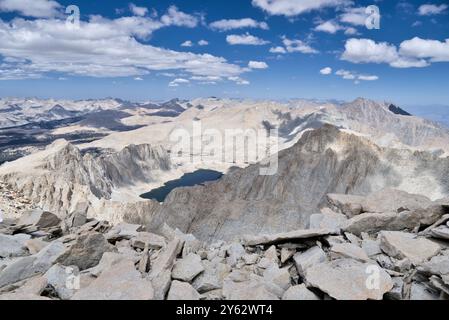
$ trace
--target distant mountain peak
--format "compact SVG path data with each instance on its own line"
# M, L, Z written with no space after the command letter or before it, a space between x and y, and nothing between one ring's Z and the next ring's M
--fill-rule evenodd
M388 110L395 114L407 116L412 116L412 114L411 114L397 106L393 104L390 104L388 108Z

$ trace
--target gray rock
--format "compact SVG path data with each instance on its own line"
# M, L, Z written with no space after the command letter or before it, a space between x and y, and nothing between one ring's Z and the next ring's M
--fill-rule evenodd
M214 290L222 288L224 279L231 271L231 266L221 263L217 263L215 264L208 261L202 261L205 271L195 278L193 282L193 286L198 292L203 293Z
M75 265L81 270L89 269L97 265L105 252L111 252L117 250L112 245L111 246L102 234L95 232L91 232L79 236L76 241L65 254L60 257L57 262L65 266L70 266Z
M370 259L363 249L351 243L345 243L341 244L337 244L331 247L331 251L330 249L332 259L349 258L360 261L361 262L366 262L370 261Z
M432 205L433 205L432 201L428 198L424 196L415 194L410 194L406 192L399 190L389 188L385 188L377 192L375 192L367 196L362 203L363 210L366 212L376 212L378 213L385 212L412 211L418 209L425 209Z
M234 281L229 277L224 280L223 287L223 294L226 300L238 300L242 301L253 300L279 300L279 295L283 295L283 290L279 288L274 288L264 281L263 278L253 275L250 279L245 281L239 282ZM278 291L277 294L272 291Z
M418 301L427 300L438 300L439 296L433 293L427 289L427 287L419 283L413 282L411 286L410 293L410 300L420 300Z
M10 235L6 235L0 234L0 257L6 258L23 256L28 254L28 251L25 245L26 241L32 237L24 234Z
M259 258L259 255L257 254L245 254L243 257L245 264L249 265L256 264Z
M125 260L132 261L134 264L134 261L128 257L122 254L113 252L105 252L97 265L92 268L85 270L87 272L96 277L99 277L102 272L110 268L114 265Z
M58 295L60 299L65 300L69 300L75 293L77 289L81 289L78 287L79 283L76 283L76 279L79 275L79 269L75 266L71 267L67 267L57 264L55 264L46 272L44 276L50 286L51 285Z
M191 253L184 258L177 261L174 265L172 272L172 278L175 279L187 282L190 282L198 275L205 270L201 262L201 258L197 254Z
M403 298L403 290L404 282L402 278L398 277L392 277L393 284L393 288L387 293L385 294L385 298L391 300L402 300Z
M171 273L169 270L165 270L157 277L152 280L152 284L154 291L154 300L165 300L166 296L171 284Z
M380 232L381 249L392 258L401 259L408 258L415 266L427 260L436 255L440 252L441 248L438 244L424 238L418 238L413 234L403 232L387 231Z
M13 283L29 278L38 274L42 274L46 272L66 250L65 246L60 241L55 241L42 250L37 254L21 258L8 265L0 274L0 288Z
M296 251L291 249L286 248L282 248L281 251L281 263L283 264L290 259L294 255Z
M113 265L108 269L103 271L98 278L93 281L89 286L82 288L73 295L72 300L152 300L154 297L154 291L150 280L143 278L140 273L136 269L133 262L128 260L125 260Z
M351 243L357 246L360 246L361 242L361 239L357 236L349 232L345 232L344 234L345 236L349 241Z
M124 239L130 240L132 238L137 236L140 231L143 231L143 226L139 225L126 223L122 222L112 228L105 236L108 241L116 241Z
M306 279L310 286L318 288L332 297L338 300L381 300L384 294L393 288L393 283L390 276L382 269L375 265L364 263L351 259L340 259L313 265L306 272ZM377 283L370 283L370 267L378 273Z
M372 257L382 253L380 246L380 241L378 240L363 240L362 243L362 248L369 257Z
M263 273L263 277L267 282L272 283L276 285L285 291L286 290L291 286L290 275L290 274L287 267L285 268L280 268L276 265L273 265L265 270Z
M232 267L236 265L239 260L243 258L243 257L246 253L244 248L243 247L240 243L233 243L228 247L227 252L228 256L227 261L228 264Z
M362 202L364 201L364 197L360 196L343 194L327 194L327 200L330 206L337 209L348 217L351 218L361 213L362 211Z
M177 256L181 253L182 249L183 243L179 238L175 237L174 239L169 242L165 248L163 248L154 262L152 260L152 263L149 275L149 279L154 279L160 275L163 272L167 270L171 270L173 266L175 260Z
M282 297L282 300L320 300L320 299L317 295L307 288L304 284L299 284L301 285L296 285L291 287L286 291Z
M149 245L149 249L159 249L165 247L166 243L165 238L161 236L152 233L146 232L138 232L136 236L137 237L132 238L131 243L132 247L142 249L142 251L145 247L145 243Z
M420 272L424 272L424 273L443 276L445 275L449 275L449 256L445 255L441 255L439 256L435 256L430 259L430 260L423 263L419 266L417 268Z
M325 252L319 247L315 246L303 252L295 254L293 258L299 275L304 277L306 272L308 268L312 267L313 265L321 263L327 260Z
M279 259L276 246L272 245L274 246L271 246L266 250L264 254L264 258L265 258L273 263L273 264L278 265L279 265Z
M167 300L177 300L175 301L184 300L198 300L200 299L200 295L189 283L177 281L178 280L174 280L171 284L168 294Z
M31 300L29 301L46 300L51 300L50 298L28 293L21 292L19 293L9 293L0 295L0 300L13 301L13 300L24 301Z
M60 225L61 221L55 214L45 211L36 209L34 210L23 213L21 217L18 222L19 225L32 225L37 227L41 229L46 228L54 227Z
M406 229L413 230L413 229L422 225L430 225L437 221L445 213L440 206L433 206L426 209L418 209L410 211L375 213L363 213L348 220L345 227L343 229L356 235L360 235L362 232L375 233L383 230L390 231L398 231Z
M338 232L336 230L324 229L318 229L316 230L310 229L306 230L299 230L283 233L270 235L248 236L244 236L244 241L247 246L265 245L274 244L282 242L292 241L296 240L312 238L334 234Z
M442 239L449 240L449 227L445 226L440 226L431 230L431 233L433 237Z
M328 208L322 210L322 213L316 214L311 215L309 229L329 229L336 230L342 228L345 224L348 219L345 215L338 213L334 212Z
M87 220L87 218L86 213L82 212L75 212L71 217L70 216L69 227L73 228L77 228L82 226L82 225L86 224Z
M35 254L39 252L44 248L49 245L49 242L47 242L36 238L34 239L26 240L25 245L31 254Z

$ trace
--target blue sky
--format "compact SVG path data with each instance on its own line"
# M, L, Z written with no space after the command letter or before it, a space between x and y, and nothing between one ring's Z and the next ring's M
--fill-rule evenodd
M264 0L214 1L188 0L170 1L142 0L126 1L0 0L0 96L31 96L78 99L112 96L132 100L162 100L175 97L188 98L211 96L243 98L267 98L271 99L310 98L350 100L360 96L381 100L388 100L404 105L449 104L449 8L444 0L413 1L285 0ZM365 7L376 4L380 11L380 29L369 29L363 24L367 17ZM67 26L65 10L68 5L78 5L81 14L80 25Z

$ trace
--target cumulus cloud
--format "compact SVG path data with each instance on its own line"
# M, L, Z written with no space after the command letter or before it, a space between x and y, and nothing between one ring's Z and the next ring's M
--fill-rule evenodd
M351 8L345 9L344 13L340 15L340 20L341 22L350 24L356 26L365 26L366 20L369 17L366 13L366 8L364 7L360 7L358 8Z
M161 21L139 16L125 17L111 20L98 16L91 16L89 21L81 21L79 28L67 28L64 20L54 19L39 19L31 20L17 19L7 22L0 20L0 55L3 59L2 68L2 77L13 77L18 78L22 75L35 77L42 76L50 72L55 72L71 75L97 77L113 77L128 76L137 77L147 74L151 71L180 71L201 76L218 76L224 79L235 76L239 76L246 70L238 65L228 63L224 58L206 54L196 54L188 52L179 52L141 43L139 39L147 38L152 32L165 26Z
M252 69L267 69L268 67L268 66L265 62L255 61L251 61L248 63L248 67Z
M272 53L283 54L287 53L286 49L284 47L278 46L276 47L274 47L270 48L269 52Z
M192 41L188 40L184 42L180 45L183 47L192 47L193 45Z
M328 7L343 7L348 5L352 3L352 1L346 0L252 0L253 6L260 8L266 12L271 15L283 15L289 17L298 15L312 11Z
M423 39L417 37L412 38L414 39L403 41L400 45L399 53L404 56L409 57L421 59L428 59L432 62L449 62L449 39L446 39L443 43L443 41Z
M325 32L327 33L334 34L338 31L344 28L334 21L330 20L328 21L322 22L315 27L314 30L317 31Z
M356 29L352 27L344 26L338 23L337 21L333 20L329 20L327 21L318 21L318 23L314 29L315 31L324 32L328 33L333 34L337 33L338 31L342 31L344 30L345 35L353 35L358 33Z
M281 38L283 39L283 43L287 52L292 53L294 52L298 52L306 54L314 54L319 52L313 48L303 41L298 39L296 39L292 40L284 36Z
M198 43L199 46L205 46L209 45L209 42L205 40L199 40Z
M188 84L191 82L188 79L178 78L176 79L175 79L168 84L169 87L177 87L181 84Z
M173 6L170 6L167 13L161 17L161 22L166 25L172 25L176 26L193 28L197 26L199 21L200 20L196 17L185 13L180 11L179 10L176 6L172 5Z
M326 67L322 69L321 68L320 73L323 75L330 75L332 72L332 68L328 67Z
M250 83L249 81L241 78L237 76L231 76L233 77L229 77L228 80L232 81L239 85L249 85Z
M144 16L148 13L148 9L145 7L141 7L137 6L133 3L132 2L129 6L130 11L135 15L138 16Z
M416 38L404 41L400 44L399 49L394 45L384 42L376 42L370 39L348 39L345 45L345 50L340 58L355 63L386 63L393 67L400 68L423 67L429 66L433 62L445 62L449 61L449 38L444 41Z
M437 5L433 4L422 4L418 9L418 14L422 16L427 16L440 14L445 13L448 8L448 5L446 4Z
M248 33L241 35L229 35L226 37L226 41L231 45L264 45L269 43L269 42L252 35Z
M355 80L356 84L359 81L375 81L379 79L379 77L375 75L373 75L359 74L355 72L342 69L336 71L335 74L342 77L343 79L348 80Z
M32 17L37 18L45 18L54 17L58 15L59 9L61 9L61 5L57 2L52 0L0 0L0 11L9 12L17 12L24 16Z
M249 28L259 28L264 30L268 30L269 28L268 24L265 22L259 22L251 18L245 18L241 19L226 19L220 20L213 22L209 25L212 29L220 31L227 31L236 29Z

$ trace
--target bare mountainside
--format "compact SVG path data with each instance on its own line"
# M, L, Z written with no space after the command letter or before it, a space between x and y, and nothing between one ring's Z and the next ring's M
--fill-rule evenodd
M259 165L253 165L247 168L233 171L217 182L202 186L175 189L147 225L156 228L166 223L185 232L192 233L201 239L207 241L218 239L230 240L242 234L251 234L283 232L306 227L311 214L316 213L326 200L326 194L333 193L364 195L389 187L417 194L422 194L434 199L443 198L449 194L449 158L443 159L429 153L379 147L366 139L343 132L328 124L319 129L306 132L294 146L279 153L279 168L274 176L259 176Z

